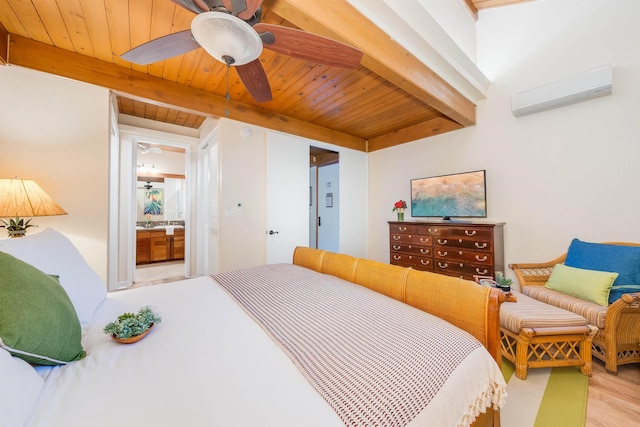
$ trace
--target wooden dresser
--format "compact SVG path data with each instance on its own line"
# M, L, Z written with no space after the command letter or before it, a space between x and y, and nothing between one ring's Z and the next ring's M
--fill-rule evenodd
M504 252L503 223L462 222L450 221L418 222L400 222L390 221L389 226L390 234L390 263L472 280L474 275L495 276L496 271L504 271Z

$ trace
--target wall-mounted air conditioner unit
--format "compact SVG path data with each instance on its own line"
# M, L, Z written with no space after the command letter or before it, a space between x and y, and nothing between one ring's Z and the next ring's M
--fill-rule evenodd
M612 88L612 65L606 65L536 88L512 95L512 111L514 116L518 117L559 107L611 94Z

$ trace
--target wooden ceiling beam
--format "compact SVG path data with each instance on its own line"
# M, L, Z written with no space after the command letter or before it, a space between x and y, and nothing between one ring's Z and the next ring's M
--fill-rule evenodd
M497 7L513 5L515 4L528 2L534 0L473 0L474 7L478 10L483 9Z
M477 22L478 16L478 9L475 4L473 0L464 0L464 2L471 14L475 21L476 20Z
M429 137L460 129L461 125L444 117L438 117L412 126L370 139L368 142L367 152L370 152L390 147L417 140L417 139Z
M465 127L475 124L475 105L437 75L430 69L366 18L345 0L326 0L320 1L298 0L265 0L264 4L271 11L304 30L342 41L360 49L365 53L361 64L368 69Z
M0 65L4 65L8 63L8 47L9 33L3 25L0 21Z
M366 141L361 138L286 116L260 109L251 105L231 100L227 102L225 98L199 89L195 89L97 59L31 40L14 34L9 34L9 63L84 82L107 88L121 93L166 105L174 106L213 117L224 117L228 109L228 118L263 127L366 152Z

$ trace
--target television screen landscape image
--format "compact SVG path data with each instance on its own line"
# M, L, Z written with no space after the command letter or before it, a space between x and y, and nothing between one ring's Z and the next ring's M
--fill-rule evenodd
M487 217L486 200L486 183L485 170L415 179L411 180L411 216L416 217L441 217L446 220L453 217L482 218Z

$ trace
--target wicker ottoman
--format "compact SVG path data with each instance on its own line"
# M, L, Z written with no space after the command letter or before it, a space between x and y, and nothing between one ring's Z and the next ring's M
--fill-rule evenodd
M588 325L586 319L576 314L536 300L516 292L512 292L517 299L515 303L503 303L500 309L501 349L503 357L515 364L515 374L517 378L526 379L528 368L578 366L584 375L592 375L592 341L597 331L595 327Z

